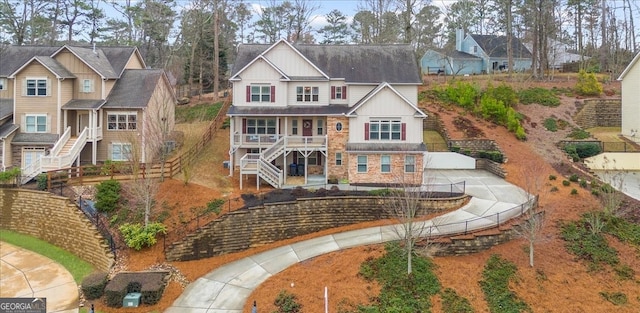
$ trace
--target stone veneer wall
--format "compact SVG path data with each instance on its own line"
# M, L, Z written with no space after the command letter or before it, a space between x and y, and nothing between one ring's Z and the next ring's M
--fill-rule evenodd
M486 250L494 246L510 241L518 236L512 227L507 229L499 230L477 235L474 234L450 237L437 241L438 247L435 252L435 256L458 256L471 254Z
M166 252L166 257L168 261L201 259L221 254L240 251L250 248L327 229L364 222L389 218L389 212L384 208L388 206L386 198L374 197L328 197L323 198L299 199L293 202L277 203L231 212L190 234L184 239L171 245ZM423 201L420 216L459 207L467 201L468 195L458 197Z
M391 157L391 171L388 173L381 173L381 158L382 154L354 153L349 155L349 184L367 184L373 182L385 182L389 184L400 184L409 185L422 184L423 180L423 152L417 153L406 152L401 154L383 154ZM404 168L406 155L413 155L415 162L415 172L411 173L406 173ZM358 172L358 168L357 159L358 155L367 155L367 173L362 173Z
M0 228L9 230L39 238L74 254L93 265L97 270L108 271L114 263L114 257L105 241L96 228L77 207L66 198L57 196L46 192L35 191L20 189L0 189Z
M327 134L329 139L327 153L327 163L328 173L327 178L345 179L349 179L348 173L349 161L348 155L345 148L349 138L349 118L345 117L327 117ZM342 165L336 165L336 153L339 152L342 154ZM336 125L338 122L342 123L342 130L337 132Z
M574 117L574 119L579 126L584 129L596 127L621 127L622 119L622 106L621 99L585 99L582 104L578 102L576 104L578 111Z

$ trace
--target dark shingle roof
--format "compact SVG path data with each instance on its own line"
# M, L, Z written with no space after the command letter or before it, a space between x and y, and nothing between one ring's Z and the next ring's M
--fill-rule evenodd
M374 143L347 143L346 151L361 152L393 152L416 151L426 151L426 145L423 143L412 144L408 143L383 143L378 142Z
M454 50L434 50L438 52L454 59L474 59L481 60L481 58L477 56L465 52Z
M57 134L43 133L24 133L20 132L15 135L12 141L12 144L55 144L59 137Z
M114 86L111 92L107 98L107 101L102 108L142 108L146 107L157 85L163 74L163 70L159 69L127 69Z
M13 114L13 99L6 98L2 98L1 100L0 98L0 120L1 120Z
M135 47L100 47L100 50L105 54L107 58L110 62L113 69L118 76L119 77L122 73L127 63L131 57L134 53L136 49Z
M484 35L474 35L470 35L487 54L491 57L506 58L507 56L507 51L508 41L506 36ZM520 40L514 37L512 38L511 45L513 53L513 57L518 58L531 58L532 56L529 50L522 44Z
M60 63L56 60L50 57L46 56L35 56L35 59L38 61L60 78L76 78L76 76L67 69Z
M98 109L107 101L103 100L91 100L77 99L73 99L63 105L61 109L65 110L66 109Z
M0 139L4 139L11 133L19 128L17 125L10 123L5 123L7 124L0 125Z
M86 48L82 47L67 46L67 48L75 54L81 59L95 70L102 76L109 79L115 79L119 77L118 73L116 73L109 60L101 49Z
M0 77L7 77L13 73L31 59L36 56L50 56L61 47L47 46L5 46L0 49Z
M347 83L380 83L385 81L391 84L421 84L421 78L414 51L410 45L311 45L301 44L293 46L311 62L331 78L344 78ZM232 76L272 45L247 44L238 47L238 55L232 71Z
M301 106L274 107L256 106L231 106L226 115L232 116L236 115L249 116L283 116L287 115L292 116L317 115L341 115L346 113L350 108L344 105L314 106L299 105Z

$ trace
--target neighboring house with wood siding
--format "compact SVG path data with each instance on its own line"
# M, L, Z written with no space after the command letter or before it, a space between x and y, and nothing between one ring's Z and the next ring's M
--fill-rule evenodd
M417 107L418 86L422 84L420 73L413 49L408 45L319 45L291 44L283 39L272 45L249 44L240 46L230 79L233 86L233 104L227 113L230 118L230 170L232 175L237 169L240 175L255 175L275 187L286 184L291 175L304 176L306 185L311 177L326 183L329 179L347 180L353 184L421 183L426 149L423 141L422 122L427 115Z
M175 95L163 70L147 69L143 59L136 47L82 47L65 45L61 47L31 46L7 46L0 51L0 135L0 169L20 167L25 180L31 179L41 172L68 167L81 162L95 164L108 160L128 161L132 145L139 145L145 153L140 153L140 162L147 162L152 153L150 141L160 128L164 131L170 132L174 126Z
M622 104L621 113L622 117L621 130L621 134L627 138L637 143L640 143L640 88L637 87L640 85L640 66L638 60L640 60L640 53L638 53L618 78L621 82L621 94Z

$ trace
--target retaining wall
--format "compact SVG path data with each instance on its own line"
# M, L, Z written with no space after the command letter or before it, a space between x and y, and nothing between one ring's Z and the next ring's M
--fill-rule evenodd
M190 234L184 239L171 245L166 252L166 260L171 261L182 261L199 259L226 253L235 252L270 243L327 229L370 221L390 218L388 199L377 197L332 197L330 198L319 198L301 199L291 202L269 204L244 210L231 212ZM425 200L421 202L421 210L417 213L421 216L460 207L467 201L468 195L458 197L442 199Z
M574 121L582 128L586 129L596 127L621 127L622 121L622 108L621 99L586 99L581 103L576 104L578 111L574 117Z
M97 270L108 271L114 262L114 257L105 241L96 228L77 207L68 198L56 196L46 192L18 189L0 189L0 228L39 238L74 254L93 265Z

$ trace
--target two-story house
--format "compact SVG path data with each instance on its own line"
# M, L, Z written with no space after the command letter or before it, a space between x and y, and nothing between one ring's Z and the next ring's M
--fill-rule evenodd
M440 50L432 49L425 52L420 61L423 74L443 73L447 75L454 75L477 74L499 72L508 69L508 48L510 43L511 50L514 62L513 66L513 70L518 71L523 71L530 70L532 65L532 54L527 48L518 38L513 38L509 43L508 36L465 34L463 30L457 29L455 39L455 50Z
M156 140L158 131L171 132L174 123L175 95L163 70L147 69L142 57L136 47L79 47L66 45L61 47L27 46L7 46L0 50L0 169L20 166L25 181L44 171L59 169L83 162L95 164L106 160L131 161L132 145L140 146L139 161L147 163L157 147L152 141Z
M241 176L254 175L276 187L284 186L291 175L304 176L306 185L312 176L322 182L332 179L346 180L353 184L366 184L421 183L426 149L423 140L422 123L426 115L417 107L418 87L422 82L414 52L409 45L323 45L291 44L283 39L271 45L248 44L240 46L230 79L233 86L233 103L228 112L230 119L230 175L237 169Z

